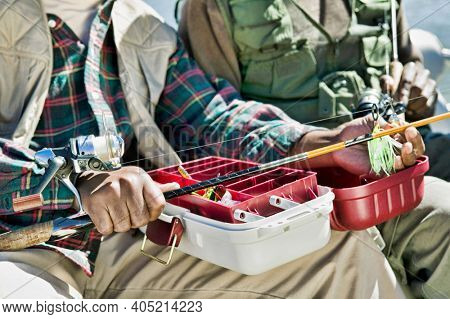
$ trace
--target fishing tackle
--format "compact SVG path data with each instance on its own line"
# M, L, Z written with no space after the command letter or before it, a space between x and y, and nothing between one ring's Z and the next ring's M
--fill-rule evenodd
M398 116L406 112L406 105L402 102L395 102L392 97L388 94L379 92L378 90L372 89L366 89L361 95L357 108L356 117L363 117L371 113L375 121L378 121L382 117L387 123L398 122Z
M200 196L209 200L216 201L222 201L223 198L226 193L226 188L222 185L217 185L217 186L206 188L203 195L197 194L199 193L195 192L191 193L194 195ZM191 177L185 168L180 164L177 168L178 171L182 177L188 179L192 179Z
M393 98L388 93L378 93L373 90L367 90L360 101L359 106L363 110L371 107L371 112L376 123L373 130L375 134L381 131L380 119L382 118L390 124L396 126L400 126L401 122L398 116L406 112L406 105L401 102L394 102ZM399 150L396 146L395 140L389 136L385 136L368 142L368 150L372 171L377 175L385 174L390 175L394 170L394 165L396 154ZM397 90L403 71L403 66L399 61L398 57L397 36L397 15L395 1L391 0L391 22L393 55L391 64L389 61L389 56L386 54L386 77L391 83L389 90L391 94ZM387 23L385 30L388 30Z
M276 168L293 162L304 161L327 154L357 145L386 136L393 135L403 132L409 127L421 127L441 120L450 119L450 112L442 114L411 123L377 132L370 133L342 142L295 155L271 162L257 165L225 175L220 176L191 185L163 193L166 200L168 200L221 184L242 177ZM50 240L48 239L56 240L66 238L67 234L59 233L61 224L69 223L73 226L81 225L82 227L94 226L87 216L83 216L80 220L72 218L61 217L57 219L48 222L31 225L15 231L11 231L0 235L0 250L9 250L26 248ZM10 243L15 240L14 246Z

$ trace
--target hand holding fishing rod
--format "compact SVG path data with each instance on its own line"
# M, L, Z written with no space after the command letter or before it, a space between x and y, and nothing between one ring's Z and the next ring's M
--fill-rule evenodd
M92 226L91 219L84 217L87 213L83 210L79 193L73 182L77 174L87 171L107 171L116 170L121 167L121 160L124 150L124 143L121 137L108 132L106 135L97 137L93 135L79 137L70 139L67 146L58 148L45 148L35 153L34 158L36 165L46 170L41 178L39 184L20 196L13 199L12 204L13 212L27 211L44 207L44 201L42 193L48 184L55 178L68 188L74 195L74 202L78 212L66 218L62 217L43 223L35 224L0 236L0 250L14 250L38 244L49 240L52 235L62 239Z

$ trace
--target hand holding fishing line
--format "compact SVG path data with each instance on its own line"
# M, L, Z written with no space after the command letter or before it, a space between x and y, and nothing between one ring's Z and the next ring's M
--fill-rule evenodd
M315 131L305 135L294 148L291 153L292 155L317 148L319 146L348 141L367 134L382 132L382 129L389 129L394 127L380 118L379 121L381 130L374 132L376 124L371 115L343 124L333 131ZM333 152L326 156L319 157L308 161L308 168L312 169L322 167L341 167L353 174L358 175L369 174L373 168L375 173L379 174L381 170L375 170L369 156L368 148L367 144L360 144L352 147ZM398 133L394 135L394 139L403 144L401 150L400 154L394 154L391 169L385 168L384 171L400 170L415 164L415 159L423 154L425 149L422 137L414 127L410 127L403 133ZM295 165L302 166L302 162ZM379 152L384 152L382 147ZM388 140L392 137L386 137Z
M421 61L409 62L404 65L399 61L398 47L397 38L398 40L397 27L397 15L395 1L391 1L391 20L392 42L392 62L387 61L387 74L380 77L380 84L383 92L390 94L395 100L404 103L407 107L406 114L409 120L419 120L433 115L434 111L434 107L437 95L437 86L436 81L431 78L431 72L422 65Z

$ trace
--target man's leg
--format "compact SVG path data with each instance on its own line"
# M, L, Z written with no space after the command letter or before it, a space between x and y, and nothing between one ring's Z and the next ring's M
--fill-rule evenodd
M430 169L427 173L427 175L437 177L446 181L450 183L450 134L442 134L438 133L428 132L424 137L426 148L426 154L429 158L430 164Z
M403 293L399 288L392 270L384 256L367 233L368 232L333 232L330 243L320 250L263 274L252 276L242 275L192 257L180 252L176 252L170 266L164 266L141 255L139 251L143 236L139 233L133 235L132 233L117 234L107 237L102 244L97 261L94 277L88 281L85 291L85 297L118 298L327 298L390 298L403 297ZM167 250L154 245L149 245L150 253L164 259L167 255Z
M425 154L429 157L430 163L430 169L427 173L427 175L437 177L450 183L450 119L449 119L430 124L430 128L427 127L420 130L423 136L426 147L426 151ZM450 111L450 106L440 92L435 105L435 115L441 114Z
M50 298L54 299L67 298L81 298L81 294L83 290L82 284L87 278L79 268L74 265L64 257L55 252L41 249L29 249L16 252L0 252L0 298L14 298L18 299L31 298Z
M450 298L450 292L450 184L433 177L425 177L425 195L421 204L413 211L387 222L379 227L386 244L385 253L402 284L408 285L413 296L417 297L438 298Z

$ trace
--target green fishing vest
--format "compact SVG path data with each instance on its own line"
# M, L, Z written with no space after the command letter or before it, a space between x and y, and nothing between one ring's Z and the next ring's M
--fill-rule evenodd
M368 87L379 89L379 78L386 70L386 59L391 57L392 45L389 37L390 11L390 0L348 0L351 11L351 21L345 36L340 39L335 39L298 4L298 0L216 0L223 16L228 30L233 39L237 56L240 63L242 78L241 93L247 98L273 104L281 108L291 117L304 123L326 119L331 119L317 124L319 126L334 127L352 119L361 91Z

